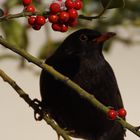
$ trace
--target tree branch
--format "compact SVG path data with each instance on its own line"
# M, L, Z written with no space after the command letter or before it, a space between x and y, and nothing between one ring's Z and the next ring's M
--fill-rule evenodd
M0 18L0 22L5 21L11 19L23 17L29 16L40 15L45 15L43 16L48 17L50 13L49 11L37 12L35 12L33 13L24 11L16 14L9 14L5 16L1 17ZM91 16L79 15L79 18L82 19L90 20L100 18L106 11L110 5L112 1L113 0L110 0L106 6L99 14L100 15L95 16Z
M0 76L2 77L5 82L9 83L18 94L25 102L35 110L36 110L41 113L39 109L38 111L38 107L37 104L34 103L33 100L30 99L29 95L24 92L16 83L15 81L8 76L5 72L0 69ZM43 118L47 123L48 124L56 131L58 135L60 135L66 140L71 140L71 139L66 133L66 132L57 125L56 124L48 115L43 115Z
M88 101L94 106L106 114L109 110L109 108L105 106L97 100L94 96L83 89L67 77L63 75L57 71L52 67L44 63L40 60L30 54L24 50L16 47L12 45L7 42L1 37L0 40L0 44L1 44L5 47L20 55L30 62L34 63L36 65L45 70L53 76L54 76L54 78L61 81L69 87L76 91L79 95ZM140 137L140 131L136 129L137 128L133 126L122 119L123 118L117 117L115 121L118 121L123 126L135 134Z
M49 14L49 12L48 11L38 12L30 13L32 12L26 12L25 11L15 14L9 14L5 16L1 17L0 18L0 22L12 19L17 18L29 16L40 15L44 15L46 18Z

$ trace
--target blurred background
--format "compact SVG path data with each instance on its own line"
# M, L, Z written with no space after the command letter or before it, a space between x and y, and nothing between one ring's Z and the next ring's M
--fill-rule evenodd
M10 43L22 48L26 50L33 55L41 59L48 57L54 52L61 43L66 36L72 32L80 28L87 28L96 29L102 32L109 31L116 32L117 36L113 38L105 44L104 54L106 59L107 59L113 68L115 73L122 96L127 113L127 121L135 126L140 125L140 108L139 110L140 103L139 98L140 100L140 85L139 87L140 79L140 46L140 9L139 0L126 0L125 8L121 8L123 4L116 6L120 9L117 9L113 6L117 3L112 3L111 7L116 9L110 9L104 14L102 18L98 19L94 19L90 21L82 19L79 19L78 25L74 28L69 29L69 31L65 33L55 32L51 29L50 23L46 23L45 27L42 27L40 31L36 31L29 27L27 22L27 18L22 18L11 20L7 22L0 22L0 35L3 35ZM6 83L0 78L0 108L1 112L0 119L0 139L9 140L17 139L24 140L32 139L36 140L40 139L55 140L58 138L54 130L43 121L39 122L35 122L33 115L33 111L22 99L18 97L17 93ZM41 69L34 65L29 63L19 56L5 48L0 45L0 69L4 70L7 74L15 80L19 86L24 89L25 92L28 93L31 98L36 98L40 99L39 82L39 77ZM105 5L102 0L84 0L84 6L82 11L79 13L90 16L98 15ZM11 13L15 14L23 11L22 1L12 0L0 0L0 8L4 10L5 13ZM43 9L47 10L48 6L52 1L52 0L47 1L43 0L34 0L33 2L37 10ZM139 138L132 133L127 130L126 140L138 140Z

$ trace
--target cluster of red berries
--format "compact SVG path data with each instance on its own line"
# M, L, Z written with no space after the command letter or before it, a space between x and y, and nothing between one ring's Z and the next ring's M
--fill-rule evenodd
M40 30L41 29L41 25L42 27L46 22L46 20L44 16L30 16L29 15L28 22L32 27L32 28L36 30ZM35 12L35 8L33 4L32 5L32 0L22 0L24 7L25 7L25 11L28 12L34 13Z
M125 109L123 108L119 109L118 111L116 111L112 109L109 110L107 114L109 119L114 120L118 117L116 116L122 117L120 118L125 118L125 117L127 113Z
M68 30L68 26L73 27L77 25L77 22L78 14L77 10L80 10L83 6L83 4L81 0L67 0L64 2L63 2L60 0L59 1L57 0L57 1L51 4L50 7L50 14L48 18L50 23L51 21L52 25L52 29L56 31L65 32Z
M49 8L50 10L48 18L48 20L51 24L52 22L52 29L55 31L65 32L67 31L69 26L72 27L76 26L77 24L78 13L77 10L80 10L83 6L83 4L81 0L67 0L64 2L61 0L55 0L50 6ZM46 23L46 19L45 17L40 15L41 16L30 16L29 15L28 22L32 27L33 29L38 30ZM33 4L32 5L32 0L22 0L23 4L25 8L25 11L28 12L34 13L35 12L35 8Z

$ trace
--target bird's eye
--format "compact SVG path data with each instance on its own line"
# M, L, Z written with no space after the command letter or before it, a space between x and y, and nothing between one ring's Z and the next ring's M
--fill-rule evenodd
M88 39L88 37L86 35L82 34L81 34L79 38L81 41L87 41Z

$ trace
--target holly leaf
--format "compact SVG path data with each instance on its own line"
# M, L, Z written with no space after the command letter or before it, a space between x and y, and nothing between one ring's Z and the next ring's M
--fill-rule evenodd
M6 9L10 9L14 7L20 5L18 4L22 4L22 1L12 0L7 0L6 2L5 0L4 6Z
M27 32L25 31L27 30L26 27L17 21L15 20L9 20L8 22L6 21L7 22L2 22L1 25L1 29L2 29L4 34L7 41L12 44L23 49L26 49L28 44Z
M125 6L125 0L101 0L101 2L104 8L108 7L106 8L108 9L117 8L121 8Z
M48 41L44 43L39 52L38 57L40 59L46 59L50 57L57 49L61 43L62 42L56 42Z

